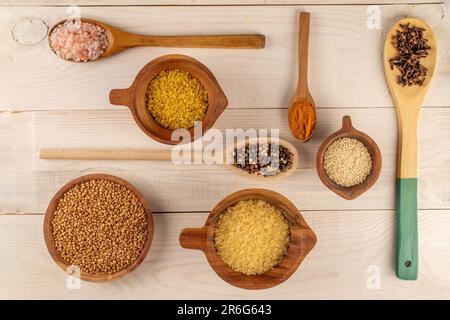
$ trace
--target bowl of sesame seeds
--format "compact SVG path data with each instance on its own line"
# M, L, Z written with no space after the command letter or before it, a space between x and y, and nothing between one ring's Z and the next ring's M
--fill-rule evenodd
M369 136L353 127L350 116L344 116L342 120L342 128L325 139L318 150L316 160L316 166L319 177L326 187L345 199L350 200L354 199L362 194L375 184L380 174L382 163L381 153L376 143Z
M210 70L204 65L192 57L174 54L175 55L166 55L153 60L141 69L131 86L126 89L115 89L111 90L109 99L111 104L128 106L135 121L145 134L161 143L170 144L189 143L201 137L207 130L211 128L228 105L228 101L218 82Z
M126 181L114 176L103 174L92 174L77 178L64 185L55 195L51 201L46 212L44 222L44 237L47 248L54 261L65 271L70 274L79 274L82 280L98 282L105 281L110 281L121 277L136 269L145 258L151 246L153 235L153 221L150 207L138 190Z

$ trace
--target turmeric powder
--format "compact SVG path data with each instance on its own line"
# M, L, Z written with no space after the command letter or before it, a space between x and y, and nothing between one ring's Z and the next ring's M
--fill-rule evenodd
M297 138L301 140L307 140L311 137L315 127L316 123L316 115L314 107L310 102L306 101L301 101L293 104L289 109L289 114L288 116L290 129L293 135Z

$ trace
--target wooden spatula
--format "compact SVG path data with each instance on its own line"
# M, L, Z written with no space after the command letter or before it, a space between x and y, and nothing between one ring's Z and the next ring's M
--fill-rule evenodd
M417 213L417 126L421 106L427 93L435 70L437 51L436 40L430 27L421 20L413 18L406 18L396 22L387 35L384 50L384 65L386 78L397 112L399 132L398 143L397 186L397 217L396 274L398 278L406 280L416 280L418 273L418 236ZM421 64L428 69L426 78L422 86L402 86L396 82L399 74L398 68L391 69L389 60L397 55L393 42L393 37L400 28L400 24L408 24L425 29L424 38L428 39L428 43L431 47L429 55L421 60Z

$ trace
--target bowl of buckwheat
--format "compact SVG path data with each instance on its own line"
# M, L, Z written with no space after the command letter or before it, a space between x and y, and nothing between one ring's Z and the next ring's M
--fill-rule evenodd
M114 176L103 174L93 174L83 176L69 182L60 189L51 200L45 215L44 224L44 237L49 252L54 261L65 271L70 274L79 274L81 280L92 281L108 281L119 278L129 273L137 268L145 258L151 246L154 226L150 206L138 190L125 180Z

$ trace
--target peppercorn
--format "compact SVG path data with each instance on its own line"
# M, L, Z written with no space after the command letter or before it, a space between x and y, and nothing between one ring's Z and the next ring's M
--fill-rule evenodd
M264 176L275 176L281 172L285 172L292 168L293 157L293 153L289 151L286 147L273 143L264 143L258 144L251 144L241 148L234 150L234 165L250 174L254 174Z

